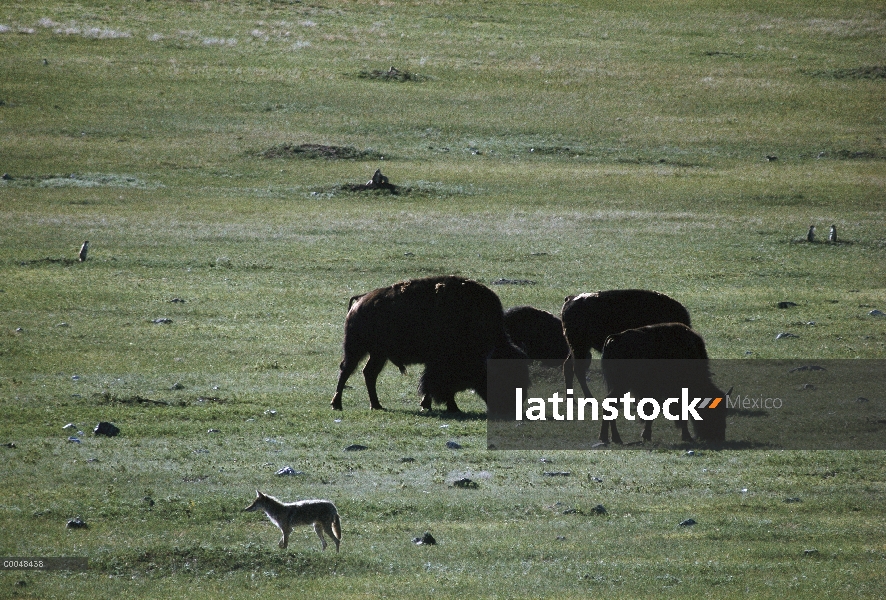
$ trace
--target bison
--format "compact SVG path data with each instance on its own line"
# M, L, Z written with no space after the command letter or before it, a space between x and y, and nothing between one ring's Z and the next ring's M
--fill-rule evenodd
M560 367L569 354L569 348L564 335L561 320L549 312L537 309L530 306L520 306L507 309L504 313L504 324L511 341L527 355L529 359L536 360L549 367Z
M726 398L725 394L711 381L705 344L700 335L682 323L664 323L626 330L608 337L602 349L601 368L608 391L607 397L618 398L628 392L633 392L635 399L654 398L661 402L666 398L680 397L682 388L687 387L692 397L711 398ZM697 409L704 420L693 420L693 428L698 438L710 442L725 442L726 416L726 402L722 400L713 408ZM612 441L622 444L615 421L604 421L601 427L600 440L609 442L608 429L611 425ZM676 420L675 425L680 428L682 441L693 441L686 420ZM652 420L646 420L642 436L643 441L651 441Z
M572 387L573 375L577 376L581 387L586 396L591 396L586 381L586 373L591 361L590 349L601 351L608 336L630 329L658 323L678 322L690 326L690 317L685 307L677 301L663 294L647 290L630 289L602 291L566 297L561 313L564 333L569 346L569 356L562 365L567 389Z
M502 305L496 294L480 283L457 276L438 276L404 281L351 298L345 324L343 355L337 387L331 403L333 409L342 410L342 392L349 377L366 354L370 356L363 370L372 409L382 409L376 390L376 380L386 362L390 361L404 373L408 364L423 364L425 368L420 380L421 408L431 409L432 401L445 404L448 411L459 412L454 395L461 390L474 389L485 401L487 397L487 359L522 359L513 366L517 385L529 385L528 367L525 354L510 341L504 327Z

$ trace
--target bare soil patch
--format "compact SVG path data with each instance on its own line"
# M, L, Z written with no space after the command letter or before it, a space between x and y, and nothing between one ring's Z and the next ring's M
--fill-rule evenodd
M349 146L341 146L317 144L303 144L281 143L258 153L261 158L280 158L313 159L341 160L376 159L384 158L381 154L372 150L362 150Z

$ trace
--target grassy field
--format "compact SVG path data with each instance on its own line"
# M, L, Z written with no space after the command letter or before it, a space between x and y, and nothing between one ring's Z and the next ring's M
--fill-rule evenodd
M715 359L886 358L886 304L886 5L882 2L424 2L154 1L144 2L8 2L0 5L0 333L0 557L86 556L87 572L0 571L0 598L225 597L441 598L728 597L879 598L886 583L886 456L874 451L487 451L485 406L473 393L459 394L463 416L418 412L417 367L402 377L389 365L378 381L384 412L371 413L361 376L352 377L341 414L331 411L348 297L410 277L457 273L491 285L506 306L529 304L558 314L567 294L628 286L660 290L683 302ZM337 503L345 529L341 553L322 552L310 527L294 531L288 550L277 549L278 531L261 515L241 512L257 489L290 500L323 496ZM349 192L379 168L401 193ZM121 428L118 438L91 435L100 420ZM425 531L434 534L436 547L412 544ZM661 423L654 435L675 440L679 433ZM89 260L77 263L77 250L89 239ZM817 225L818 243L804 242L809 224ZM452 486L464 476L478 483L476 490ZM823 241L834 223L841 242ZM65 528L78 515L89 528ZM883 395L869 400L886 413ZM287 465L300 475L276 476Z

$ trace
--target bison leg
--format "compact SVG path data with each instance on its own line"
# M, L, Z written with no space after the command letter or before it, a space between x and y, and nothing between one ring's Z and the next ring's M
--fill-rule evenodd
M610 431L611 429L612 442L618 444L623 444L622 440L619 435L615 421L609 421L603 420L601 425L600 440L605 444L609 444L610 440Z
M650 421L646 421L644 427L642 434L642 438L644 442L650 442L651 438L652 422Z
M577 378L580 386L586 397L592 396L586 381L587 371L591 363L591 359L588 352L583 355L587 358L579 359L575 358L575 354L571 353L563 364L564 377L567 389L573 388L573 377Z
M340 363L340 374L334 396L331 402L331 405L334 410L343 410L342 401L342 393L348 379L358 365L359 360L351 360L346 356L344 360Z
M383 408L380 403L377 395L376 386L376 381L386 362L386 358L378 358L370 354L370 357L363 369L363 373L367 389L369 396L371 409L376 410L380 410Z
M446 407L447 412L453 412L457 413L461 412L455 401L455 394L447 392L445 397Z

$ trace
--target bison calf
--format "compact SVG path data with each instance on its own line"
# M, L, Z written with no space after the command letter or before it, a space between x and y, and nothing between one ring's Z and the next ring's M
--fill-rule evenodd
M408 364L422 364L426 367L419 384L422 409L430 409L432 401L445 404L449 411L459 411L454 397L458 391L473 389L486 401L487 359L526 359L526 355L511 343L504 328L502 304L496 294L482 284L457 276L442 276L405 281L352 298L345 324L343 355L337 387L331 405L336 410L342 410L342 392L348 378L368 353L369 359L362 369L372 409L382 409L376 390L376 380L386 362L391 360L403 373ZM528 367L524 362L516 364L514 376L518 385L529 386Z
M536 360L549 367L560 367L569 354L569 348L564 335L561 320L549 312L537 309L530 306L520 306L507 309L504 313L504 324L511 341L527 355L529 359Z
M564 333L569 346L569 355L563 365L566 388L572 388L573 375L577 376L580 385L586 396L591 396L586 381L586 373L591 362L590 349L601 351L608 336L630 329L658 323L676 322L690 326L689 312L679 302L663 294L647 290L630 289L602 291L566 297L561 314Z
M631 391L637 399L654 398L660 402L667 398L680 397L682 388L686 387L693 397L725 398L725 394L711 381L705 344L701 336L682 323L666 323L631 329L609 336L602 350L601 367L608 391L607 397L618 398ZM704 420L693 420L693 428L698 438L713 442L725 442L726 416L726 402L721 400L715 407L698 410ZM609 442L607 427L611 427L612 441L622 444L615 422L603 420L600 437L603 442ZM677 420L674 425L681 428L682 441L692 441L686 420ZM651 441L652 420L646 420L642 435L643 441Z

